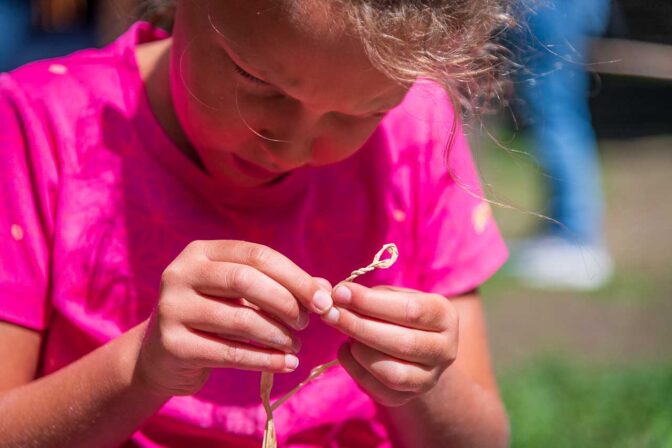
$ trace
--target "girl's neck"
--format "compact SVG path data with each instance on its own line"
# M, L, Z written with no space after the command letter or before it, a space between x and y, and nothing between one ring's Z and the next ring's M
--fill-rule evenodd
M177 117L172 100L170 85L170 59L172 39L171 38L139 45L136 49L136 60L139 70L152 111L159 124L173 142L186 156L197 164L201 169L205 170L199 157L182 128Z

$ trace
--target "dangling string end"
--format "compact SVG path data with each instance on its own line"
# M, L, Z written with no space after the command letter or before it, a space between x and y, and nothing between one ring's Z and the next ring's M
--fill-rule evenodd
M273 411L275 410L303 387L326 371L329 368L338 364L337 359L328 363L313 368L309 376L292 390L279 399L271 405L270 400L270 395L273 383L273 374L266 372L262 373L260 391L263 404L267 417L263 441L263 448L277 448L277 440L273 416ZM352 281L357 277L373 270L377 268L386 269L392 266L398 259L398 250L395 244L386 244L375 256L373 262L367 267L354 271L345 281ZM386 251L390 254L390 258L383 260L380 259Z

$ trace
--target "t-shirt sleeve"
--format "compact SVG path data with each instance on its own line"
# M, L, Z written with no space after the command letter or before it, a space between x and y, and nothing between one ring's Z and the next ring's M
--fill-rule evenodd
M31 109L25 97L9 75L0 75L0 202L3 207L0 218L0 319L19 325L38 330L46 329L49 311L49 264L53 225L53 211L56 195L57 169L49 140L38 117Z
M436 95L433 102L431 129L421 166L420 185L420 201L419 240L422 264L420 283L423 291L438 293L450 297L466 293L480 286L502 266L508 257L508 252L492 214L492 210L484 195L468 143L459 121L456 122L449 100L443 95Z

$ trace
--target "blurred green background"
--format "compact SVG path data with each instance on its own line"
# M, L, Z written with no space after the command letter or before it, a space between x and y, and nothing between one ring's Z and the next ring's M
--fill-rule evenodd
M608 243L616 264L616 275L604 288L588 293L532 290L518 284L506 275L506 267L483 287L483 291L495 366L505 402L511 419L513 447L672 447L672 299L672 170L672 135L658 134L653 136L600 139L600 146L607 206L606 227ZM472 145L491 198L519 209L493 208L501 229L507 240L530 236L543 221L529 212L544 212L545 180L530 151L530 141L524 132L513 132L507 123L495 120L485 125L492 136L472 132Z

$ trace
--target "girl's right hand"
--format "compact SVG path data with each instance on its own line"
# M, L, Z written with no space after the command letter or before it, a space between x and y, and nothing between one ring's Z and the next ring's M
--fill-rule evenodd
M290 329L301 330L307 326L309 319L307 310L323 315L331 306L331 287L326 280L312 277L283 255L265 246L242 241L217 240L213 241L196 241L189 244L165 270L162 275L159 301L150 318L139 352L134 373L134 381L161 395L189 395L198 391L206 381L212 368L231 368L272 372L290 372L298 365L299 340Z

